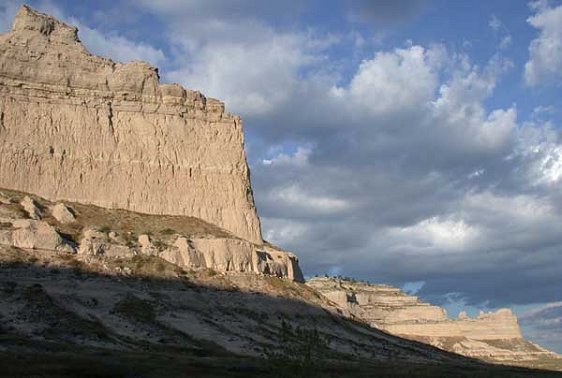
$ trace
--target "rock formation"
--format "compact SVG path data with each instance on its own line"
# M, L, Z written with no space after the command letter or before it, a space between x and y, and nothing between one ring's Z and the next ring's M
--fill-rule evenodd
M175 84L160 84L157 69L141 62L123 64L89 54L78 38L77 29L22 5L16 17L11 31L0 36L0 187L35 194L18 196L19 205L9 202L0 210L8 215L0 236L0 243L28 249L76 252L85 258L130 258L137 255L156 256L187 269L211 269L218 272L249 272L303 280L296 257L292 254L264 244L254 203L244 149L242 125L239 117L225 113L223 103ZM154 237L140 230L131 241L132 231L120 232L121 218L97 227L87 223L85 214L76 214L60 200L154 215L181 216L187 224L195 217L216 226L217 231L207 225L204 232L197 235L187 235L172 229L170 235ZM66 240L57 229L79 230L72 240ZM3 202L14 200L8 192Z
M258 244L262 243L259 220L255 209L243 144L242 124L239 117L225 113L223 103L175 84L160 84L157 69L141 62L123 64L89 54L79 40L75 28L22 5L16 17L11 31L0 35L0 187L32 193L51 200L65 200L131 210L144 213L194 216L223 228L237 236Z
M0 245L16 247L26 250L42 250L56 252L77 253L78 257L88 261L93 258L98 259L132 258L136 256L151 256L160 258L187 270L203 270L208 269L220 273L249 273L280 277L300 282L304 281L296 255L268 245L256 244L249 241L234 237L219 228L208 225L204 233L194 233L189 230L174 229L167 227L159 230L152 235L146 234L146 223L166 225L165 216L147 215L123 211L116 217L109 217L112 211L93 206L74 204L54 203L38 197L25 196L21 200L22 194L0 190L0 194L4 200L0 205ZM180 225L186 227L194 220L186 217L179 217L173 227ZM133 216L144 220L139 226L129 219ZM33 218L40 208L45 209L40 212L42 220ZM103 226L96 225L95 221L103 221Z
M487 313L481 312L476 318L470 318L464 312L460 314L458 319L449 319L446 312L443 308L422 302L417 297L406 294L399 289L386 285L377 285L336 278L316 277L306 282L307 284L341 307L344 311L374 327L381 329L395 335L424 342L443 349L468 356L497 361L521 361L545 358L559 358L554 353L523 339L516 317L509 309L501 309L495 312Z

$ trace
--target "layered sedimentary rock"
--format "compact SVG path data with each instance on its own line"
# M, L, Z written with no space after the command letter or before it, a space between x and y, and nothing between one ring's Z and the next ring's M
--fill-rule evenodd
M0 187L8 188L36 194L51 200L66 200L153 214L183 215L197 217L227 230L237 236L258 244L262 243L259 220L256 214L243 145L242 123L238 117L225 113L223 103L175 84L160 84L157 69L141 62L122 64L89 54L79 40L76 29L22 5L9 33L0 35Z
M376 285L337 278L315 277L306 283L321 293L353 316L375 327L396 335L425 342L440 348L464 355L498 361L520 361L545 358L558 358L554 353L523 339L516 317L509 309L501 309L495 312L487 313L482 312L474 318L470 318L463 311L457 319L450 319L443 308L422 302L417 297L409 295L396 288L386 285Z

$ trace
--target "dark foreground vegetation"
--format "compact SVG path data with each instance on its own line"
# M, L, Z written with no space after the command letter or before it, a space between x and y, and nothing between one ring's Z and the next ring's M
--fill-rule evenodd
M428 364L381 362L376 363L360 362L341 362L323 361L321 365L310 361L295 361L291 357L271 359L255 359L232 356L204 355L196 356L178 351L168 350L140 352L121 352L59 343L30 341L3 334L0 338L0 355L0 377L147 377L313 377L499 377L562 377L562 373L531 370L520 368L490 365L472 366L459 366L444 364Z

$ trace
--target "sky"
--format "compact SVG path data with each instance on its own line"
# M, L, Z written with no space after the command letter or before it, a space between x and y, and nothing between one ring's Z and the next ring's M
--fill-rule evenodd
M256 203L265 239L297 254L306 276L327 274L349 276L377 283L390 283L446 308L453 317L463 308L472 313L509 306L518 314L525 336L560 353L562 347L562 1L507 0L473 1L421 0L305 0L299 1L219 0L106 0L79 2L68 0L29 0L27 4L78 26L80 38L91 52L123 62L142 60L159 67L162 82L176 82L225 102L228 111L243 116L247 151ZM1 0L0 30L8 31L21 0Z

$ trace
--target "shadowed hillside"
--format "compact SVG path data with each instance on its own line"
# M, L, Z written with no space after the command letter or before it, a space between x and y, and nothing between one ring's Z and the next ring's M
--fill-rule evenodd
M30 251L0 246L2 277L0 283L2 330L0 349L4 376L73 376L86 370L93 376L130 376L153 377L186 374L193 376L260 376L275 371L281 376L293 376L297 370L320 376L371 376L376 369L376 376L427 376L444 375L467 376L480 375L506 377L562 376L560 374L489 365L441 351L423 344L394 337L355 321L341 317L324 298L304 285L277 278L244 274L222 275L211 271L179 272L176 267L156 257L135 258L128 260L102 260L86 265L71 255ZM132 270L131 276L122 273L125 265Z

